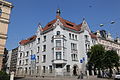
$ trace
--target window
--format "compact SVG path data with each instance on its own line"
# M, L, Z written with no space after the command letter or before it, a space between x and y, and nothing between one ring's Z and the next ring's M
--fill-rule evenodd
M43 36L43 41L46 41L46 36Z
M38 38L38 43L40 43L40 38Z
M43 62L46 62L46 55L43 55Z
M74 39L74 34L72 34L72 39Z
M38 54L40 50L40 47L38 45L37 52Z
M46 45L43 45L43 51L46 51Z
M75 26L69 23L66 23L67 25L72 27Z
M28 59L24 60L26 61L26 65L28 65Z
M20 53L20 59L22 57L22 53Z
M29 51L26 52L26 57L28 57L29 53Z
M61 45L61 40L56 40L56 47L60 47Z
M56 60L61 60L61 52L56 52Z
M60 31L57 31L57 35L60 35Z
M46 71L45 66L43 66L43 73L47 72Z
M71 33L69 33L69 37L71 40Z
M67 72L70 72L70 65L67 65L66 68Z
M27 66L25 69L25 73L27 74Z
M62 64L56 64L56 68L62 68Z
M19 65L21 65L21 59L19 62Z
M71 43L71 50L77 50L77 44L73 43Z
M78 54L72 54L71 57L72 57L72 61L77 61L78 60L77 55Z
M77 40L77 35L75 35L75 40Z
M85 35L85 41L88 41L88 35Z
M49 68L49 72L52 73L52 66L50 64Z

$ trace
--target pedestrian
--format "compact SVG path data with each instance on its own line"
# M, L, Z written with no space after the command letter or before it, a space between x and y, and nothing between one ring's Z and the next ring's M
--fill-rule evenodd
M83 79L83 73L84 72L80 71L80 79Z

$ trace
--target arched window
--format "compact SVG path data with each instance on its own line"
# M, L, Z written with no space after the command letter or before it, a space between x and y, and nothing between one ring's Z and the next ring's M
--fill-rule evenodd
M60 31L57 31L57 35L60 35Z
M2 13L2 9L0 9L0 17Z

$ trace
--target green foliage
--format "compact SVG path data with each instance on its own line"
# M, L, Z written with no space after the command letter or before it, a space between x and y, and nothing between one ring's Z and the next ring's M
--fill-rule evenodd
M98 69L98 70L102 69L102 70L106 69L110 69L111 70L114 66L115 68L116 66L117 70L120 65L119 61L120 57L118 55L116 51L112 50L110 50L106 51L102 45L94 45L93 47L92 45L90 52L88 52L88 55L87 53L89 59L88 60L88 65L95 66L93 67Z
M119 57L116 51L112 50L108 50L108 52L107 50L104 56L104 63L106 68L112 68L116 66L117 68L119 65Z
M9 75L5 72L4 71L0 71L0 80L9 80Z
M105 51L104 47L101 45L94 45L95 46L92 46L90 51L89 54L90 59L89 57L89 63L91 63L94 67L99 68L97 69L103 68L103 58Z

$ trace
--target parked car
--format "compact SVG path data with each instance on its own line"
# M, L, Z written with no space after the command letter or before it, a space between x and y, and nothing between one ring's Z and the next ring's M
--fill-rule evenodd
M120 80L120 72L119 72L115 74L114 80Z

